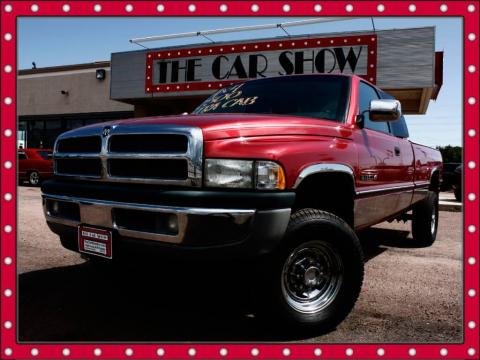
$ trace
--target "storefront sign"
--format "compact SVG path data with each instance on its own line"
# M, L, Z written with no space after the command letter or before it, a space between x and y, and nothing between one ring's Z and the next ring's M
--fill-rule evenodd
M332 73L356 74L374 83L376 82L377 36L372 34L357 36L348 36L325 38L302 38L275 40L251 43L224 44L207 47L203 46L198 48L156 51L146 53L145 93L162 93L219 89L232 84L250 79L296 74Z

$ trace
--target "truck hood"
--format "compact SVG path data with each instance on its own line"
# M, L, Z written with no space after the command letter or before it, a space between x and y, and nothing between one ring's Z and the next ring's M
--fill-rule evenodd
M353 132L351 126L332 121L304 117L281 115L243 114L214 114L198 115L190 114L188 115L181 115L154 117L138 118L113 121L101 124L102 127L109 125L129 126L170 124L171 125L185 125L196 126L202 129L204 140L211 140L242 137L286 135L300 135L323 136L349 138ZM100 124L95 124L88 127L98 127Z

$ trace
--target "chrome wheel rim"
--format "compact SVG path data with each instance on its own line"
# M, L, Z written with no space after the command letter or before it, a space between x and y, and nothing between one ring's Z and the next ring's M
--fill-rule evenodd
M30 183L34 185L38 184L39 180L39 176L38 173L34 172L33 171L30 175Z
M313 313L320 312L331 304L336 297L340 289L343 279L343 264L342 260L336 251L328 243L321 241L311 241L300 246L293 250L285 262L282 273L282 291L284 298L290 307L299 312L304 313Z
M431 234L433 235L435 233L436 223L436 207L434 204L432 212L431 227Z

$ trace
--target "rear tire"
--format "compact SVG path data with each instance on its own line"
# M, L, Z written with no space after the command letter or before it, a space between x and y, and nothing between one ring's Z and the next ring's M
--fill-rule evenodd
M421 246L430 246L435 242L438 227L439 209L438 203L439 201L438 193L431 191L429 191L425 199L415 205L412 212L412 236L414 241Z
M278 252L258 266L256 291L255 296L262 315L271 315L277 324L279 320L298 330L324 332L334 329L351 311L359 295L363 281L364 267L362 248L356 235L347 223L333 214L313 209L304 209L292 214L283 244Z

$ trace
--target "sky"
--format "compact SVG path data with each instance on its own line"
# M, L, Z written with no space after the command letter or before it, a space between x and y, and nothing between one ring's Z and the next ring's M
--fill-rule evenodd
M246 17L242 18L176 17L113 17L29 18L25 17L18 20L18 69L31 69L33 60L38 68L50 66L74 64L110 60L111 53L116 52L142 49L137 45L130 43L129 39L147 36L168 34L240 26L277 23L289 21L301 20L306 18ZM444 51L444 75L443 84L437 100L430 102L426 115L406 115L411 140L430 146L445 145L462 146L463 63L462 34L463 26L461 18L445 17L409 18L385 17L373 18L376 30L430 26L436 26L436 51ZM327 23L320 23L287 28L290 34L297 35L312 33L326 33L348 31L372 30L372 18L361 18L346 21ZM265 38L285 35L280 29L272 29L209 36L216 41L222 41ZM144 43L151 48L200 43L207 42L201 37Z

